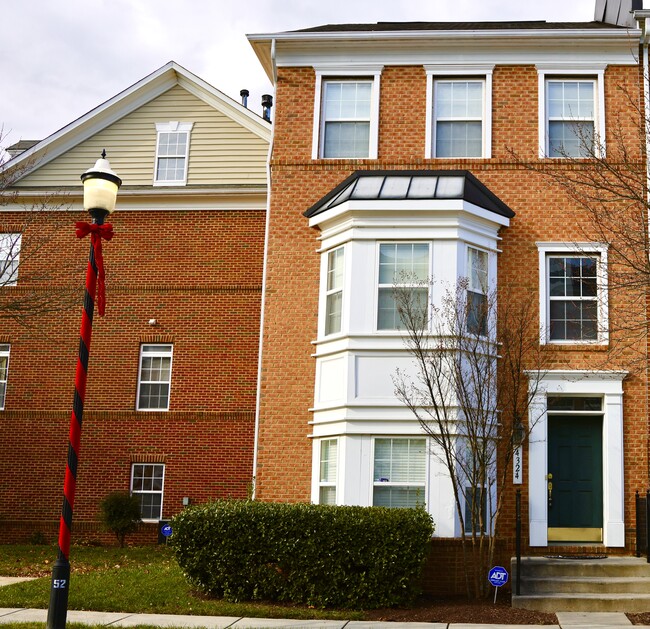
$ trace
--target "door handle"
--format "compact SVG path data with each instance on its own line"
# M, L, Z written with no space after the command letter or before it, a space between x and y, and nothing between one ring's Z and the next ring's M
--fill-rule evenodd
M552 481L553 477L552 473L550 473L545 476L545 478L547 482L548 500L548 507L551 508L552 506L552 493L553 485Z

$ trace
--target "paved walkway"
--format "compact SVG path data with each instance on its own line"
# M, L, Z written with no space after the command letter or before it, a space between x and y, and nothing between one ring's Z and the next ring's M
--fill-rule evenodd
M151 614L136 614L111 612L75 611L69 610L66 621L84 624L120 627L133 627L137 625L146 625L158 627L205 627L209 629L369 629L530 629L531 625L508 625L456 623L421 623L323 620L303 620L209 616ZM558 624L542 626L546 629L616 629L633 626L623 613L556 612ZM0 608L0 624L28 622L47 622L47 609ZM30 580L30 577L0 577L0 586Z
M302 629L493 629L530 629L531 625L501 625L454 623L416 623L316 620L300 620L177 615L116 613L110 612L69 611L67 617L68 622L119 627L133 627L137 625L147 625L159 627L205 627L209 629ZM558 625L543 625L547 629L619 629L624 626L632 627L631 623L623 613L589 613L557 612ZM24 609L0 608L0 624L27 622L46 622L48 610L38 609Z

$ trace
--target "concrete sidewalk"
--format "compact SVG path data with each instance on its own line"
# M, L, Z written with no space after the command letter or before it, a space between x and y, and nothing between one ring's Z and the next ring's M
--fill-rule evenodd
M531 625L509 625L450 623L413 623L323 620L301 620L207 616L149 614L137 614L106 612L68 611L67 622L120 627L133 627L137 625L147 625L159 627L205 627L211 629L302 629L481 629L530 629ZM543 625L547 629L619 629L626 626L633 627L624 613L589 613L557 612L558 625ZM37 609L0 608L0 624L27 622L46 622L47 610Z

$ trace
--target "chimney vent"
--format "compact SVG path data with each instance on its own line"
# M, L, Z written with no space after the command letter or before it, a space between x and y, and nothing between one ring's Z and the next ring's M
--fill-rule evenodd
M246 108L247 108L247 104L249 95L250 95L249 90L245 89L241 89L243 90L240 90L240 96L242 100L242 105Z
M272 95L268 94L263 94L262 98L263 118L269 122L271 122L271 108L273 104L273 99Z

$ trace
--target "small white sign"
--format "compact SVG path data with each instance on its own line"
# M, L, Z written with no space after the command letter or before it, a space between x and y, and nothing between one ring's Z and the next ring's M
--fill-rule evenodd
M522 445L515 445L513 452L513 484L523 484L523 449Z

